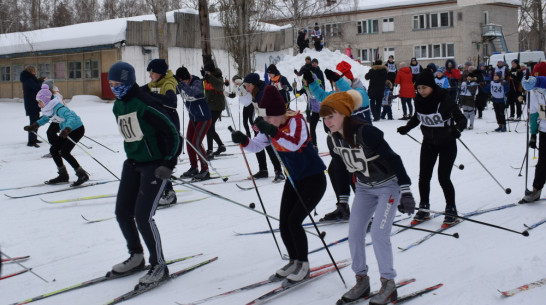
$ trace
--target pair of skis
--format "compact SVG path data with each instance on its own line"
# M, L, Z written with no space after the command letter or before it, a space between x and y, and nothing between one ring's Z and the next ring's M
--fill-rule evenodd
M57 193L72 190L78 189L86 187L104 184L112 182L116 182L120 180L106 180L108 181L86 182L81 185L75 186L71 186L49 191L39 192L29 194L21 195L14 195L4 194L5 196L9 198L16 199L32 197L42 195Z
M443 286L443 284L441 283L436 285L432 286L419 290L413 292L399 297L394 301L393 301L388 304L401 304L428 293L433 291ZM336 302L336 305L349 305L358 304L367 300L371 298L379 293L379 291L375 291L370 293L370 295L364 298L358 299L353 301L347 302L341 299ZM415 279L410 279L404 280L396 283L396 287L399 288L409 284L415 282Z

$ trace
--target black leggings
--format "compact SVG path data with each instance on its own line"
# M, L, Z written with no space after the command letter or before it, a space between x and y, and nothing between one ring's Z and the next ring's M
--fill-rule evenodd
M457 148L456 141L454 140L449 142L435 145L423 142L421 148L420 159L419 188L421 200L420 203L430 203L429 199L430 189L430 181L432 177L434 167L437 159L439 159L438 172L438 180L443 190L446 202L446 207L455 207L455 192L450 176L457 153Z
M294 181L297 191L303 200L306 208L303 207L295 190L288 179L285 183L281 200L280 215L280 222L279 226L282 239L291 260L308 261L308 243L306 233L302 225L309 212L314 209L324 195L326 187L326 179L324 173L321 172L298 181Z
M64 159L69 163L72 168L76 169L80 167L79 163L77 161L71 154L71 152L75 146L75 144L67 138L65 139L55 135L56 139L49 139L50 134L48 129L48 139L51 145L50 150L51 155L57 167L61 167L64 165L62 159ZM73 141L77 143L83 136L85 132L84 125L70 132L68 135Z
M501 102L493 102L493 105L496 117L497 123L500 125L504 125L506 124L506 120L505 115L506 104Z
M312 142L317 149L318 151L317 139L316 132L316 128L320 117L318 112L311 112L309 119L310 131L312 139Z
M222 111L211 111L212 118L212 122L210 127L207 133L207 145L208 151L212 151L213 149L213 139L217 144L219 146L224 145L218 134L216 133L215 128L216 121L220 118L221 114Z
M246 133L246 134L250 139L251 135L251 130L250 128L254 123L253 117L254 113L254 108L253 104L250 104L250 105L243 107L243 125L245 129Z
M533 183L533 187L538 190L541 190L546 182L546 132L539 132L539 140L538 138L539 143L538 162L536 166L534 179Z

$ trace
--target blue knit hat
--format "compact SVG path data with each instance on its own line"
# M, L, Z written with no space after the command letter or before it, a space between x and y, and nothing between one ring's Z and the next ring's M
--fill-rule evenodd
M125 62L120 61L111 66L108 75L108 80L119 82L131 86L136 83L136 79L135 72L133 66Z
M153 59L149 64L147 68L147 71L157 73L162 75L166 75L168 68L168 66L165 60L163 59Z
M254 84L252 85L256 85L258 84L260 80L260 76L256 73L250 73L246 75L243 81L245 83Z

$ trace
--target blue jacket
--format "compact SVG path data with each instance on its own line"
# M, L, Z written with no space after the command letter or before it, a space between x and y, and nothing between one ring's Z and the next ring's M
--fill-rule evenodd
M499 103L505 103L505 99L506 93L508 93L510 89L510 88L508 84L509 83L503 82L502 86L504 91L503 94L504 95L503 98L499 98L495 97L493 92L491 92L491 83L494 83L494 81L493 81L489 83L484 87L483 86L482 91L485 93L491 94L491 98L492 102Z
M191 121L195 122L206 121L212 118L210 109L207 103L204 93L203 82L196 76L192 75L191 80L189 85L188 85L182 81L178 85L178 89L180 94L183 99Z
M24 105L27 116L40 114L40 109L36 100L36 96L38 92L41 88L41 82L39 82L35 75L25 70L23 70L20 75L20 80L22 83L24 99Z
M74 130L84 125L83 124L79 116L75 112L71 110L66 106L59 102L53 109L53 114L50 116L42 116L37 122L40 127L48 123L50 120L55 123L59 123L61 131L67 127L68 127L72 130Z

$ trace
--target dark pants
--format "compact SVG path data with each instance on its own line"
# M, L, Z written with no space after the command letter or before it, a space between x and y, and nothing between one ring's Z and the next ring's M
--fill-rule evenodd
M521 119L522 111L522 103L517 100L518 94L507 94L507 103L509 107L510 111L510 117L520 117Z
M261 151L256 153L257 161L258 161L259 169L267 171L267 162L265 154L265 150L266 151L273 165L275 173L276 172L282 171L280 162L275 154L272 147L270 145L265 148L265 149Z
M435 145L423 142L421 148L420 159L419 188L421 200L420 203L430 203L429 199L430 189L430 181L432 177L434 167L437 159L439 159L438 170L438 179L439 183L442 188L446 202L446 207L451 207L455 208L455 191L452 183L450 177L453 166L457 153L457 148L456 141L454 140L443 144Z
M536 190L541 190L546 182L546 132L539 132L539 145L538 150L539 148L538 160L535 171L535 175L533 183L533 188L538 189Z
M318 112L311 112L308 119L310 127L311 136L312 138L312 142L317 149L318 150L317 142L316 129L318 123L320 118L320 116Z
M382 105L383 109L381 114L381 118L385 119L386 116L389 120L393 119L392 113L392 109L391 105Z
M50 150L51 155L57 167L61 167L64 165L62 159L64 159L69 163L72 168L76 169L80 167L80 166L76 159L71 155L71 151L72 151L76 144L71 141L67 138L65 139L55 135L56 139L49 139L49 129L48 132L48 139L51 145ZM70 132L68 135L73 141L77 143L83 136L85 132L84 125Z
M380 118L381 109L382 105L382 99L370 99L370 106L371 110L374 120L379 120Z
M34 132L30 131L28 133L28 143L31 144L35 144L37 140L37 136ZM34 114L28 115L29 119L29 125L31 125L39 119L39 113ZM37 132L37 131L38 130L34 131Z
M505 111L506 108L505 103L499 102L493 102L493 105L496 117L497 123L500 125L504 125L506 124Z
M206 161L203 157L207 158L206 157L206 152L203 147L202 142L210 127L211 123L211 119L205 121L195 122L190 120L187 127L187 143L186 143L188 155L190 162L190 166L193 168L197 168L197 162L199 157L201 165L201 170L208 170L208 165ZM199 150L200 157L193 147Z
M215 128L216 121L220 118L221 114L221 111L211 111L212 119L212 121L209 129L207 133L207 150L212 152L213 148L213 140L215 141L218 146L224 145L218 134L216 133Z
M131 160L126 160L123 165L122 173L117 196L115 212L117 220L123 235L126 240L129 253L143 253L143 249L139 236L140 232L150 254L149 263L155 265L164 263L160 234L153 218L161 195L166 184L166 180L156 179L154 172L159 165L157 162L137 163Z
M251 135L251 126L252 126L254 122L253 118L254 112L254 108L253 103L249 105L244 107L243 110L243 125L245 129L246 133L246 134L250 139Z
M413 113L413 111L412 98L408 98L402 97L399 99L401 99L403 114L405 116L411 117Z
M313 210L322 198L326 188L326 179L324 173L319 173L294 182L296 191L288 179L285 183L281 200L280 213L280 222L279 226L282 239L291 260L308 261L308 244L307 237L302 224L309 212ZM302 198L305 208L303 206L300 197Z

